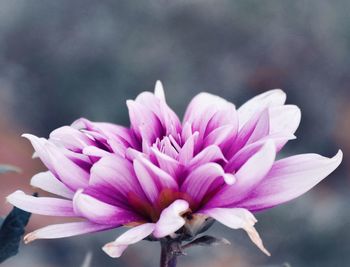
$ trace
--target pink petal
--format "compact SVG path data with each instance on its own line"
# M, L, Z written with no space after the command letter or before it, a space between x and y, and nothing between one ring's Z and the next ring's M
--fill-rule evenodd
M216 163L207 163L200 166L192 171L188 176L183 183L181 187L181 191L186 193L191 196L194 202L198 205L209 189L214 190L212 185L217 179L222 178L228 184L232 184L236 181L232 174L226 174L220 165Z
M161 123L162 126L165 131L164 135L171 135L169 134L176 135L181 129L181 125L179 120L177 116L171 108L166 104L164 92L161 84L157 81L155 90L155 94L148 92L144 92L138 95L135 101L140 104L147 109L153 112L157 117Z
M239 169L235 175L236 181L233 186L226 186L216 194L206 206L209 207L222 206L226 206L230 204L235 203L240 200L246 197L246 196L266 175L270 170L274 162L276 154L276 149L272 141L269 141L256 153Z
M25 211L37 214L44 215L52 216L77 217L73 209L72 201L68 200L48 197L36 197L27 195L22 191L17 190L13 193L7 197L7 201L13 205Z
M247 144L255 142L261 138L263 138L267 136L269 132L269 117L268 110L264 109L259 112L256 112L244 125L239 131L233 145L228 154L226 158L231 158L235 153L241 149Z
M190 162L188 167L189 169L193 169L199 166L209 162L214 162L220 160L226 161L226 160L219 147L215 145L210 145L205 148L194 157Z
M276 149L276 153L281 149L282 145L284 145L288 140L295 139L295 136L291 134L285 133L287 134L272 134L265 137L256 142L253 143L245 146L234 155L227 163L224 168L226 172L234 172L240 168L244 163L258 151L260 150L265 143L269 140L273 141L275 145Z
M274 89L261 94L256 96L245 103L238 109L239 122L240 128L249 120L251 119L256 112L259 112L264 109L268 107L278 106L282 106L285 102L286 99L286 95L282 90L278 89Z
M267 109L263 111L262 112L255 126L254 130L250 136L246 144L248 144L247 145L257 141L266 136L269 134L270 128L269 129L270 123L269 116L269 112Z
M332 159L315 154L303 154L290 157L277 161L264 179L244 200L239 203L239 206L247 208L254 211L269 208L293 199L301 195L309 190L321 181L338 167L342 160L343 153L340 150Z
M153 234L156 238L161 238L171 234L175 232L179 229L185 224L185 220L181 215L187 211L189 207L189 205L187 201L180 199L176 200L172 203L172 204L162 211L162 212L159 219L156 224L155 227Z
M120 257L125 250L129 245L134 244L140 241L150 235L153 231L155 227L155 224L151 223L147 223L132 228L120 236L113 242L111 242L107 244L102 248L104 252L106 252L110 257L115 258Z
M179 153L179 162L184 165L188 165L187 164L193 157L195 142L198 136L198 132L194 132L187 140L181 149Z
M171 189L178 190L178 185L175 179L166 172L161 169L145 158L140 157L134 160L134 169L142 188L149 199L153 203L157 200L159 193L164 189Z
M89 173L85 170L77 165L72 161L65 156L62 148L55 146L54 144L43 138L39 138L33 135L27 134L21 135L30 140L35 150L42 161L55 176L59 179L72 190L76 190L80 188L85 188L88 183Z
M129 115L132 129L133 129L137 137L141 140L141 139L147 142L148 145L152 144L156 139L156 138L161 136L163 129L158 117L149 109L137 102L128 99L127 104L129 111Z
M192 127L192 131L199 131L199 140L202 140L205 136L208 125L209 125L208 131L214 130L210 128L217 127L227 125L227 123L233 123L234 125L238 125L235 121L235 108L233 104L220 97L207 93L200 93L192 99L185 113L184 118L184 124L189 123ZM226 112L226 116L219 115L215 116L219 112ZM212 119L212 125L209 124Z
M67 198L72 199L74 195L74 192L67 187L54 176L51 172L47 171L48 172L41 172L33 176L30 183L33 186L41 189L48 192Z
M52 239L68 237L89 233L96 232L113 228L115 228L119 225L103 225L97 224L90 222L73 222L71 223L66 223L46 226L46 227L36 230L28 234L24 237L24 241L26 244L33 241L37 239Z
M63 126L51 132L50 136L50 140L57 142L63 145L68 149L75 151L80 151L85 147L89 145L94 145L94 141L82 132L72 127L68 126Z
M144 193L147 197L150 202L155 204L157 200L160 192L156 180L155 182L155 178L150 175L144 165L140 160L136 159L135 159L133 164L135 172L142 189L143 189Z
M237 128L234 126L230 125L226 125L217 128L214 130L206 137L205 138L203 142L204 143L204 147L211 145L215 145L219 146L223 144L225 142L229 140L232 146L233 141L234 141L237 134Z
M97 199L81 192L83 190L79 190L75 195L73 199L73 204L76 215L77 214L88 219L90 221L100 224L110 224L108 225L124 224L142 220L138 216L131 212L127 211L122 208L105 203Z
M211 209L207 209L199 212L206 214L228 227L234 229L239 229L241 228L245 230L254 244L262 251L267 255L270 256L270 253L266 250L260 237L258 233L254 227L254 225L257 221L253 214L248 211L248 210L240 208L215 208Z
M180 171L181 166L179 162L171 157L161 152L157 149L152 147L151 150L155 156L160 168L165 171L173 177L177 177Z
M98 162L93 165L90 172L90 176L89 185L94 188L100 188L100 187L109 189L113 194L118 195L122 195L126 200L129 194L129 193L133 192L140 197L144 197L143 192L135 176L132 163L128 160L124 158L114 155L109 155L101 158Z

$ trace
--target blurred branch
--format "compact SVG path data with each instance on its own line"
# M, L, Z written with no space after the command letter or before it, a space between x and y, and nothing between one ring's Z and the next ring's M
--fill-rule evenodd
M15 206L8 215L3 221L0 230L0 263L13 256L17 254L22 236L24 235L25 229L31 215L31 214L16 207ZM37 194L34 195L37 196Z
M4 164L0 165L0 174L11 172L20 172L21 170L17 167L10 165L2 165Z

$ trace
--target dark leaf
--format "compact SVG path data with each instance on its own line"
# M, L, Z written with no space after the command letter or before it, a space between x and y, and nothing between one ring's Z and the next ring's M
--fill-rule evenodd
M9 172L20 172L20 169L17 167L10 165L0 165L0 174L6 173Z
M191 242L186 244L187 245L182 246L183 249L186 249L193 246L210 246L225 245L229 245L230 243L227 239L223 238L218 238L206 235L196 239Z
M3 221L0 230L0 263L1 263L10 257L16 255L18 252L20 242L25 231L25 227L29 220L31 214L15 207L14 207L8 215Z

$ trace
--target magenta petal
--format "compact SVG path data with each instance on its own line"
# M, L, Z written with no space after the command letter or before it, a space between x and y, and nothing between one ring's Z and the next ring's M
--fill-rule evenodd
M266 109L262 111L260 116L256 124L255 125L254 129L249 137L249 138L246 144L247 145L257 141L262 138L268 135L270 130L270 124L269 111Z
M204 139L204 147L211 145L215 145L219 146L225 142L227 141L231 141L231 146L237 134L237 130L236 126L229 125L225 125L215 129Z
M103 157L96 163L95 163L91 169L91 173L89 183L90 186L94 188L105 188L109 190L113 194L117 197L121 194L126 200L129 194L129 193L133 192L140 197L144 197L142 190L135 176L132 163L126 159L115 155L110 154L110 155Z
M80 151L85 147L89 145L94 145L94 141L82 132L72 127L68 126L63 126L51 132L50 136L50 140L51 140L58 143L63 145L68 149L75 151Z
M171 157L161 152L157 149L155 148L151 148L151 150L155 156L160 168L165 171L173 177L177 177L181 169L181 166L179 162Z
M210 145L205 148L194 157L190 162L188 167L189 169L193 169L199 166L209 162L214 162L220 160L226 161L226 160L221 150L218 146L214 145Z
M265 109L255 113L244 125L239 131L233 145L228 154L227 157L230 158L238 151L242 148L247 144L255 142L261 138L263 138L267 136L269 132L269 114L267 109Z
M186 193L191 196L192 200L198 205L209 189L213 190L212 186L215 180L222 177L224 181L228 184L232 184L236 181L232 174L226 174L220 165L216 163L207 163L200 166L192 171L186 178L181 187L181 191Z
M88 219L90 221L100 224L110 224L108 225L125 224L137 221L141 221L140 217L131 212L127 211L122 208L108 204L86 194L82 193L82 190L79 190L75 195L73 199L73 204L76 215L77 214Z
M110 257L115 258L120 257L125 250L129 245L134 244L140 241L150 235L153 231L155 227L155 223L146 223L132 228L120 236L114 241L107 244L102 248L104 252L106 252Z
M67 198L72 199L74 195L74 192L67 187L54 176L51 172L47 171L48 172L41 172L33 176L30 183L33 186L41 189L48 192Z
M258 151L262 148L265 143L269 140L273 141L275 145L276 149L276 154L281 148L288 140L295 139L295 136L291 134L285 133L287 134L272 134L265 137L256 142L253 143L245 146L234 155L227 163L224 168L226 172L233 172L237 170L251 157Z
M134 166L135 172L138 178L142 188L143 188L145 193L148 197L151 202L154 202L158 197L159 193L164 189L169 189L178 190L178 185L176 180L172 176L155 165L147 159L142 157L140 157L134 160Z
M21 135L30 140L35 150L42 161L55 176L59 179L72 190L76 190L80 188L84 188L87 186L88 182L89 175L87 171L77 165L72 161L65 156L62 148L56 146L49 141L43 138L39 138L33 135L27 134Z
M89 233L96 232L113 228L115 228L119 225L103 225L97 224L90 222L74 222L70 223L66 223L47 226L34 231L26 235L24 238L25 243L31 242L37 239L52 239L68 237Z
M150 145L156 140L156 138L162 136L163 129L158 117L150 110L141 104L131 100L128 100L127 103L131 125L131 126L135 133L138 138L143 141Z
M273 164L275 159L276 151L275 147L272 141L269 141L256 153L239 169L235 175L236 181L234 185L230 186L226 186L213 197L206 207L225 206L235 203L240 200L246 197L246 196L252 189L256 187L259 183L266 175L270 170Z
M188 202L184 200L180 199L179 199L177 200L176 200L169 206L163 210L158 221L157 221L153 234L156 238L160 238L164 237L173 233L179 229L185 224L185 220L181 215L185 213L188 210L189 206Z
M193 157L195 142L198 136L198 132L194 132L194 134L189 137L186 141L179 153L179 162L184 165L188 165L187 164Z
M281 106L285 103L286 97L286 95L282 90L278 89L274 89L261 94L256 96L245 103L238 109L239 122L240 128L249 120L253 117L256 112L262 112L260 111L269 107L277 106Z
M232 124L236 125L238 124L234 121L235 117L235 108L233 104L218 96L213 95L208 93L200 93L192 99L185 113L184 118L184 124L189 123L192 127L192 131L199 131L199 140L202 140L207 132L208 135L207 129L208 127L208 131L213 130L212 128L215 126L222 126L226 125L231 122L229 115L233 120ZM226 112L226 116L216 115L219 111ZM211 120L213 120L211 125L210 122Z
M293 199L308 191L337 168L342 160L343 153L340 150L332 159L315 154L303 154L290 157L277 161L262 182L242 201L238 205L254 211L266 209Z
M36 197L27 195L23 192L18 190L13 193L7 197L7 201L13 205L25 211L41 215L56 216L72 217L77 216L74 211L72 201L68 200L48 197Z

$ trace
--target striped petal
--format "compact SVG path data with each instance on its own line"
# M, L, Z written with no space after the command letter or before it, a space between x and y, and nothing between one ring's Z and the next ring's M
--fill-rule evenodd
M125 250L129 245L134 244L140 241L150 235L153 231L155 227L155 224L151 223L147 223L132 228L120 236L114 241L107 244L102 248L104 252L106 252L110 257L115 258L120 257Z
M48 172L41 172L33 176L30 182L31 185L35 187L39 188L50 193L51 193L70 199L72 199L74 195L74 192L57 179L50 171L46 171Z
M171 234L175 232L179 229L184 225L186 221L185 220L181 215L185 213L189 208L189 205L187 201L179 199L175 201L169 206L163 210L158 221L157 220L153 234L156 238L161 238Z
M236 205L255 211L269 208L293 199L305 193L321 181L337 168L341 162L343 155L340 149L337 154L332 158L328 158L315 154L303 154L294 156L277 161L262 182L239 203Z
M69 237L79 235L101 231L110 229L118 227L118 225L103 225L97 224L90 222L73 222L71 223L66 223L46 226L28 234L24 237L24 241L26 244L33 241L37 239L52 239Z
M43 215L54 216L75 217L77 216L73 209L72 201L68 200L48 197L35 197L30 195L26 195L23 191L18 190L13 193L7 197L7 201L13 205L25 211L37 214Z

